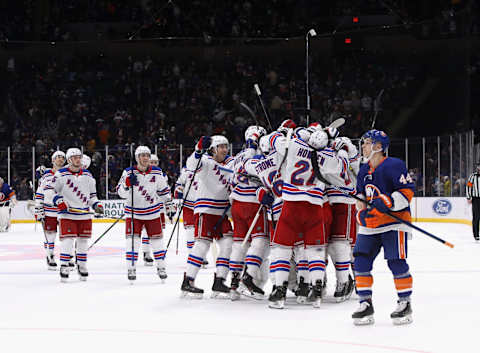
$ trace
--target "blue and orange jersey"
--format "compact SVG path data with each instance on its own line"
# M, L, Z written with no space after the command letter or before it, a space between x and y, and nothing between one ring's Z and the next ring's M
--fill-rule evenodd
M397 158L389 157L385 157L381 163L375 168L369 164L362 164L357 179L357 194L365 196L366 200L371 202L381 194L387 195L390 199L395 191L402 195L409 204L414 194L414 185L413 181L408 173L405 162ZM390 216L375 209L368 211L369 216L365 218L366 226L360 227L359 232L364 233L378 233L396 229L405 230L405 227L399 222ZM393 214L406 221L411 222L411 218L410 207L408 206L402 209L392 211Z
M15 191L5 182L2 185L1 189L0 187L0 202L5 202L11 200L11 198L15 195Z

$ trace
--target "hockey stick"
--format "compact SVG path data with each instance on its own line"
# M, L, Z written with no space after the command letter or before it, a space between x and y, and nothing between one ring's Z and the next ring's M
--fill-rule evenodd
M220 218L216 223L213 228L213 232L215 232L217 229L222 223L227 214L228 210L230 209L231 205L229 204L230 205L226 206ZM223 235L220 229L220 233L223 237Z
M29 185L32 190L33 198L34 203L35 201L35 195L36 195L34 187L32 180L29 180ZM34 230L36 233L37 222L35 218L34 226Z
M364 203L368 207L372 208L376 208L373 204L355 195L350 194L346 192L337 186L332 184L325 179L321 173L318 167L318 163L316 151L314 150L311 154L311 158L312 166L314 170L315 177L323 183L328 186L342 193L347 196L351 197L360 202ZM421 228L416 226L409 222L402 219L394 214L390 210L385 213L399 222L408 226L436 240L442 243L451 248L455 245L446 241L426 231ZM379 212L383 213L383 212L377 209Z
M134 186L135 186L132 182L131 189L131 218L130 222L131 226L131 242L132 254L131 252L132 258L132 267L135 267L135 261L134 240ZM130 144L130 169L131 167L130 173L131 171L130 177L134 175L133 164L133 144Z
M110 226L107 230L105 230L103 234L98 237L89 247L87 250L88 251L101 239L109 232L109 230L113 228L119 221L123 219L123 217L119 218L117 218L115 222L111 225Z
M380 110L376 109L373 120L372 121L371 129L373 129L375 125L376 121L376 120L378 113L378 111ZM374 102L378 102L382 96L384 92L384 89L382 89L377 97Z
M188 188L182 201L181 207L173 228L166 247L166 250L168 250L169 245L175 232L175 230L179 222L181 212L183 211L184 205L189 193L194 181L196 174L199 169L201 161L205 152L202 152L198 161L192 177Z
M260 126L259 122L255 114L248 105L242 102L240 102L240 106L242 106L251 116L254 120L257 126Z
M269 125L271 131L274 131L274 129L273 129L269 115L265 107L263 100L261 96L261 92L258 84L254 84L254 88L256 92L257 96L259 100L263 111Z
M178 255L179 243L179 231L180 227L178 225L177 229L176 244L176 255ZM179 218L180 216L180 209L177 217Z
M263 204L260 204L260 206L257 211L255 216L247 232L243 241L242 242L242 247L244 247L248 241L256 223L257 223L258 219L260 216L263 206Z

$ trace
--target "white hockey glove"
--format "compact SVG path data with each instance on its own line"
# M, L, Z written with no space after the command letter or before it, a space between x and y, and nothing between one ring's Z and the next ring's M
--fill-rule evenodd
M324 129L327 133L329 138L332 139L336 139L338 137L339 133L338 129L334 127L328 127Z
M174 216L175 216L176 211L176 207L174 203L170 200L169 200L164 203L165 208L165 211L168 218L172 221Z
M36 221L42 222L45 218L45 211L43 206L36 206L35 209L35 213L34 213Z
M336 151L345 150L347 153L349 159L355 158L358 154L358 152L357 148L351 141L348 137L337 137L334 141L332 146Z

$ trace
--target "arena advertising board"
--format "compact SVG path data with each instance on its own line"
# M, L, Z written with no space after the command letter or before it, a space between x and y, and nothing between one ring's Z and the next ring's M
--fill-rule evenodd
M413 199L411 203L412 220L422 222L447 222L471 224L472 216L471 206L464 197L418 197ZM12 208L11 218L13 222L34 222L34 205L33 201L20 201L16 207ZM123 216L124 210L124 200L100 200L104 204L105 216L103 219L94 219L94 222L107 221L118 218Z

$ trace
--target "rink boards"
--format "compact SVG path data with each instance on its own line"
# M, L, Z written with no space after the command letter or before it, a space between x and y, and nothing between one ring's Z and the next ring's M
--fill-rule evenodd
M416 222L429 222L452 223L457 223L471 225L472 215L471 205L468 204L466 198L462 197L414 197L411 203L412 219ZM105 206L105 218L101 219L94 219L93 222L98 223L110 223L115 219L123 216L124 200L102 200ZM30 223L34 222L34 217L27 206L27 201L20 201L15 208L12 209L12 223Z

